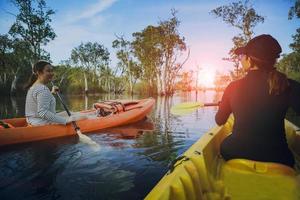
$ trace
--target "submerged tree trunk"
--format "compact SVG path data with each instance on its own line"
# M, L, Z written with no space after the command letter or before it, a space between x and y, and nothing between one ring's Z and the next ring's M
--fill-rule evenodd
M161 79L160 75L157 73L156 75L157 87L157 91L158 95L161 95L162 94Z
M130 91L130 95L133 96L133 80L131 79L133 79L131 74L129 74L129 83Z
M160 71L162 71L161 80L161 94L159 95L166 95L166 91L167 93L166 88L166 82L168 77L166 71L166 66L164 66L162 70Z
M85 110L88 110L88 97L89 96L85 95Z
M108 80L108 93L112 92L111 91L111 82L109 78Z
M84 78L85 86L85 90L84 91L86 95L88 92L88 83L85 71L84 74Z

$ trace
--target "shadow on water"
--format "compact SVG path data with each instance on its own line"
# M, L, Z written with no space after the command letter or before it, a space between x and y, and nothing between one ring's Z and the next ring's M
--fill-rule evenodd
M212 91L199 92L197 97L192 93L179 94L168 98L157 98L155 107L147 119L130 125L103 130L89 134L89 137L100 145L100 151L93 151L89 146L79 142L77 137L66 137L0 148L0 199L124 199L142 199L160 179L167 170L168 163L186 150L207 131L215 125L214 118L217 108L213 107L202 108L186 116L175 116L169 113L172 106L181 102L191 101L216 102L220 100L222 93L216 93ZM112 99L131 99L127 96L118 96L97 95L88 97L82 96L66 96L65 99L69 108L74 111L90 108L94 102ZM24 115L24 98L14 99L5 98L0 101L1 118L20 117ZM57 106L59 111L63 110L58 101ZM144 97L135 96L134 100Z

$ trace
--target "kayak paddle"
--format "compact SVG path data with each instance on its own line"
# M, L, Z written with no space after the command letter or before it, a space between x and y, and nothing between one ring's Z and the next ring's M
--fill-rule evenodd
M186 103L181 103L176 105L171 108L171 113L175 115L184 115L189 114L198 109L198 108L210 106L217 106L220 104L218 103L210 103L192 102L184 102Z
M97 143L87 136L81 133L80 127L78 127L77 123L74 121L71 122L75 130L75 131L79 137L79 140L82 142L93 146L93 149L98 150L100 149L100 147L98 143ZM69 110L63 100L59 92L57 91L56 93L60 101L63 106L69 117L71 116L71 114ZM54 86L53 82L51 82L52 86Z

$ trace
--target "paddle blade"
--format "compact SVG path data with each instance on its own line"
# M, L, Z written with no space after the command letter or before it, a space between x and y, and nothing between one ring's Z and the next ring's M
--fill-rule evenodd
M78 130L76 131L79 137L79 140L83 143L87 144L95 151L99 151L100 149L100 145L87 136L83 134L82 134L80 130Z
M181 103L176 105L171 108L171 113L175 115L184 115L189 114L198 109L199 108L204 106L204 104L199 102L184 102L186 103Z

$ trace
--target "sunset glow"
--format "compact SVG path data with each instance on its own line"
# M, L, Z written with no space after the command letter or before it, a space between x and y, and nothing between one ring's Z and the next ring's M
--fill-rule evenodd
M206 68L208 69L204 69L200 71L199 70L198 77L198 86L201 87L206 87L208 88L215 87L214 83L215 77L215 70L211 68Z

